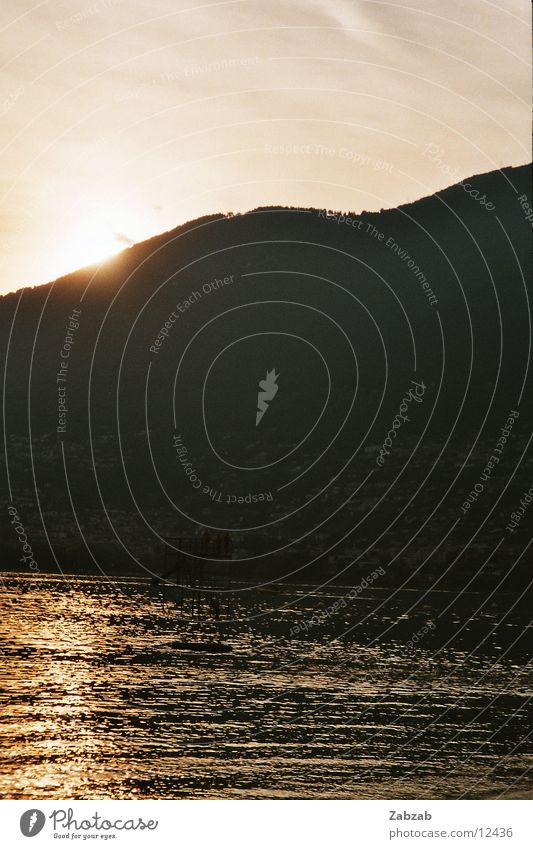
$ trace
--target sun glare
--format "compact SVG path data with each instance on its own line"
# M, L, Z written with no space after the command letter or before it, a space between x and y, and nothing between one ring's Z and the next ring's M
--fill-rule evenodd
M56 255L54 265L56 274L65 274L83 267L100 263L108 259L135 242L146 237L140 225L140 219L130 208L115 206L84 209L65 227L62 246Z

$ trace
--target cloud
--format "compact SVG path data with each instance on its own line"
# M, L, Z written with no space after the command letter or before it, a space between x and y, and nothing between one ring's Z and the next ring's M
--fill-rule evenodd
M354 3L353 0L336 0L333 4L327 0L315 0L314 4L319 12L323 14L328 20L328 26L336 26L345 29L347 37L352 37L356 34L352 30L362 29L366 29L371 20L368 13L372 11L366 3Z
M127 246L130 246L134 244L134 240L124 234L119 232L115 232L114 237L116 241Z

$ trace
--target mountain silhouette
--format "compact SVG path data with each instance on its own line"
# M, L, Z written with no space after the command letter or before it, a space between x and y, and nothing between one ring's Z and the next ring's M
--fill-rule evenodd
M315 527L325 508L321 490L340 505L348 485L342 466L353 454L352 473L360 480L372 469L374 490L364 495L369 505L388 475L401 468L403 453L419 442L417 457L401 474L421 480L444 442L447 450L425 498L435 498L473 447L483 453L511 410L521 409L516 430L527 428L531 393L530 371L531 229L523 199L531 200L529 165L478 175L418 201L378 213L352 213L268 206L245 213L209 215L130 247L101 265L82 269L55 281L0 297L0 343L5 382L6 481L13 501L33 517L40 536L41 511L66 525L59 535L59 549L82 528L90 539L96 510L103 518L95 545L128 538L131 552L159 544L157 537L171 526L257 527L291 514L289 534L279 531L280 543ZM385 467L375 475L375 457L413 380L424 387L423 403L413 403ZM258 385L274 369L278 390L257 428ZM371 516L365 534L370 536L385 517ZM218 492L236 500L216 502Z

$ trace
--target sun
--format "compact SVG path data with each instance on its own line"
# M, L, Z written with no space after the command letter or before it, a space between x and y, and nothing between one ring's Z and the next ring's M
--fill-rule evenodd
M137 241L145 237L140 223L141 219L131 208L125 205L106 205L98 204L75 212L63 229L61 245L53 261L57 273L64 274L84 267L101 263Z

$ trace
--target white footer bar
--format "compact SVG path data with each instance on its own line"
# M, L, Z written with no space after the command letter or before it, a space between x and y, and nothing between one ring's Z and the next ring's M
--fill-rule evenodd
M7 848L24 846L39 849L64 846L133 847L165 849L177 846L198 849L329 849L377 849L399 847L498 847L502 849L531 849L533 845L533 802L508 800L484 801L398 801L292 800L68 801L30 801L7 800L0 802L1 844Z

